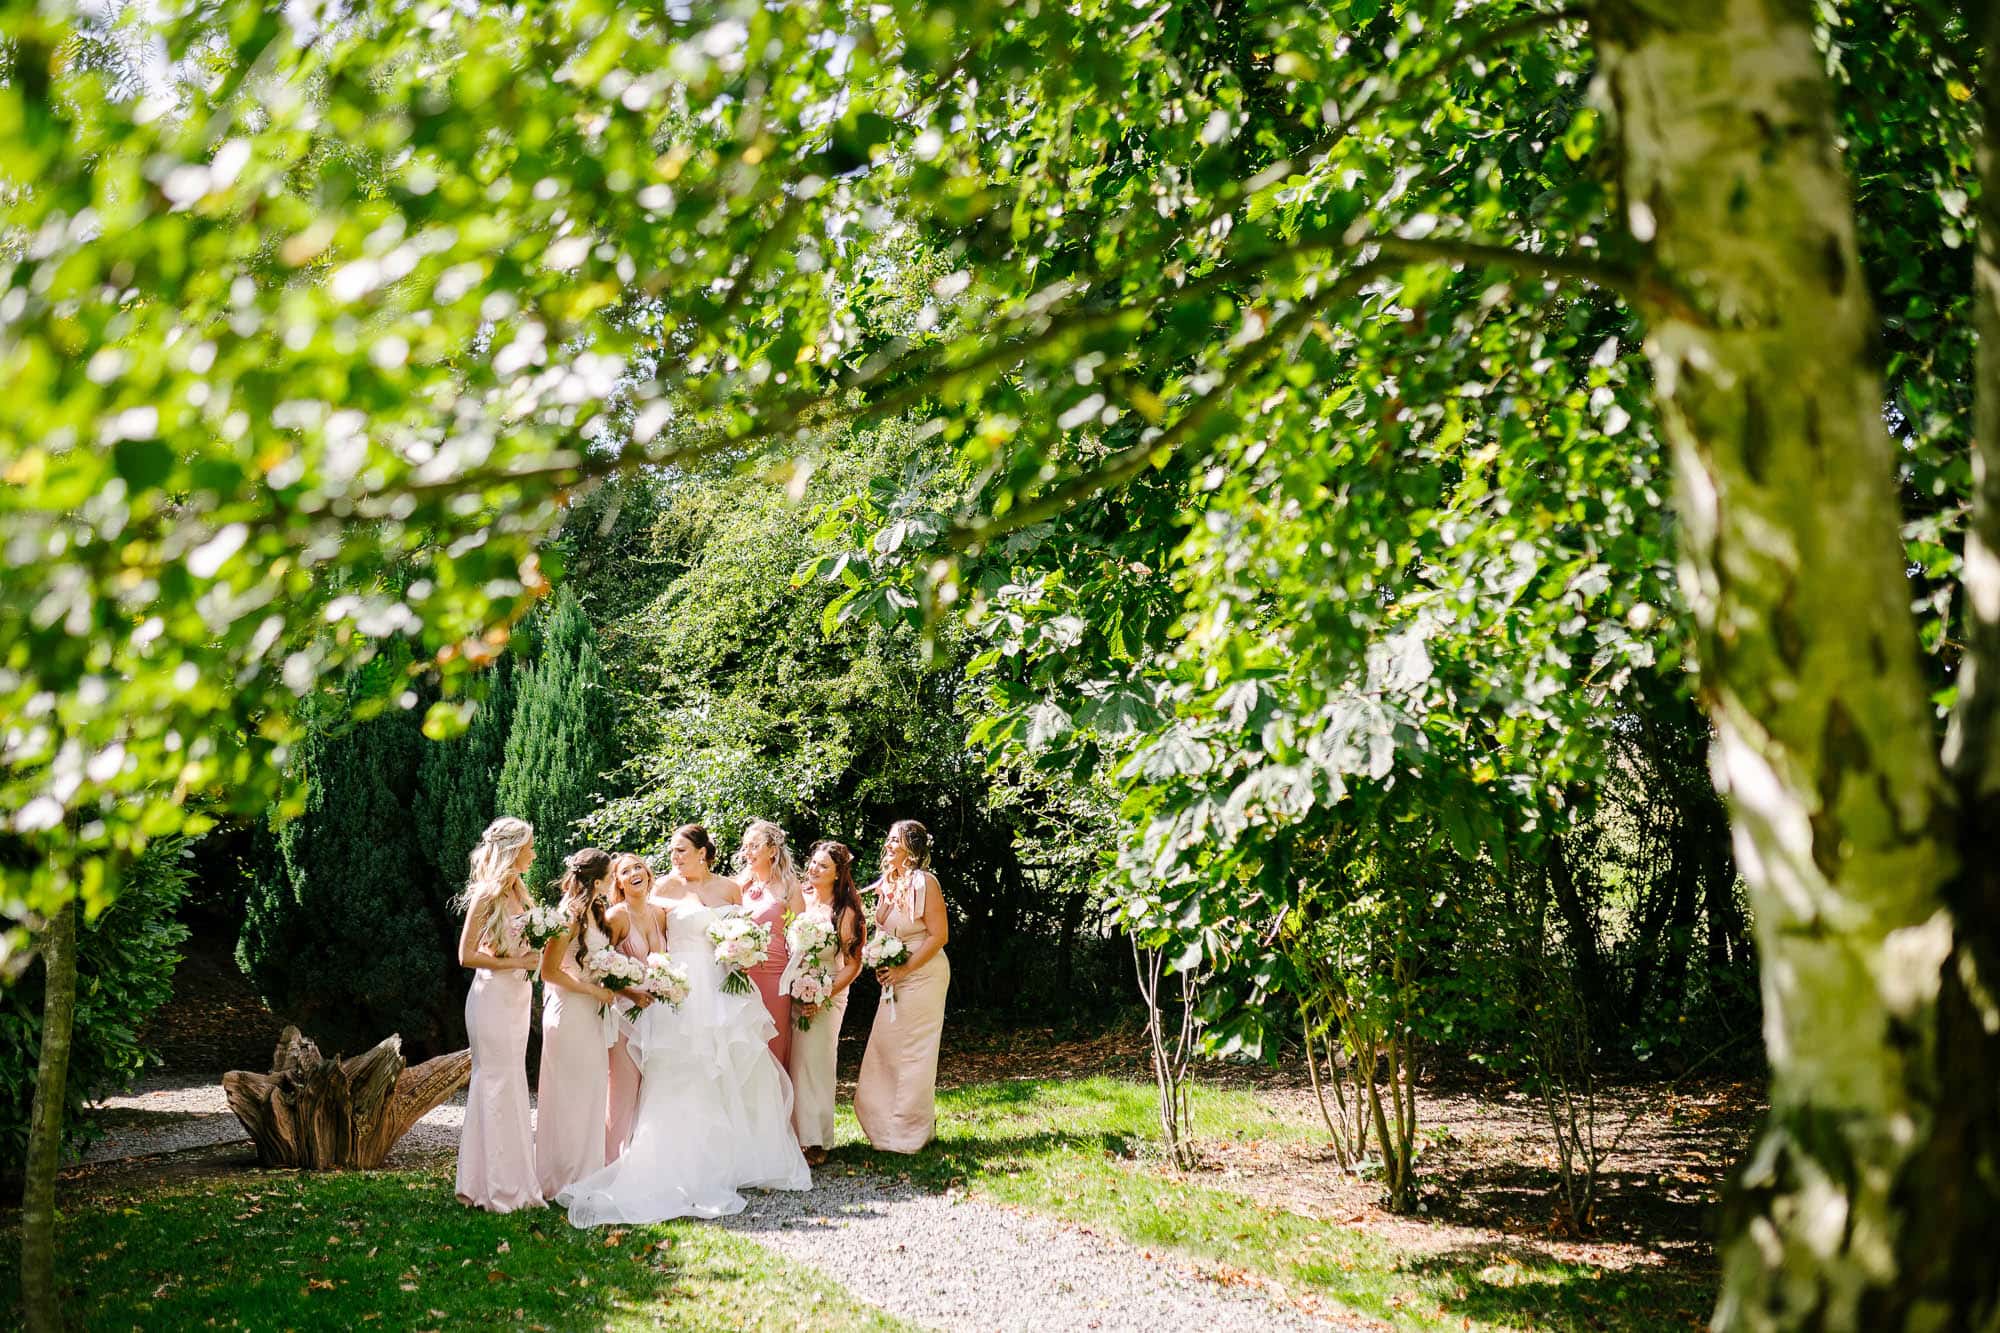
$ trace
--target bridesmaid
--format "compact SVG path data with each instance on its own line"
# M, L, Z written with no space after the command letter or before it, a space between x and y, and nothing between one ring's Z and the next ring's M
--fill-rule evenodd
M876 973L884 988L894 987L895 1005L878 1004L854 1097L854 1109L861 1128L878 1150L916 1153L933 1137L935 1126L934 1091L938 1053L950 975L948 959L942 951L949 935L946 908L938 880L927 870L931 842L925 826L911 819L893 824L882 851L883 876L870 888L877 898L875 928L893 932L907 944L911 953L905 964Z
M614 949L643 962L649 954L667 949L659 910L648 901L654 885L653 871L645 858L629 853L620 853L612 859L613 901L605 916ZM629 1041L621 1026L609 1056L607 1111L605 1129L605 1157L607 1162L617 1159L629 1140L640 1091L640 1070L629 1049Z
M460 964L475 971L464 1009L472 1066L457 1166L456 1196L462 1204L500 1213L543 1204L534 1169L534 1145L525 1062L530 1025L531 987L527 974L539 964L539 954L526 948L514 923L530 902L522 874L533 860L532 826L517 818L503 817L492 821L470 856L469 880L456 903L466 912L458 950Z
M812 1020L807 1030L794 1032L788 1066L795 1090L793 1126L809 1166L824 1163L834 1133L838 1036L848 1004L848 988L861 972L861 951L865 938L865 911L852 878L852 852L842 843L826 839L814 846L806 868L802 914L831 922L838 942L832 988L827 1000L817 1005L799 1007L799 1014Z
M534 1166L544 1198L554 1198L563 1188L604 1166L608 1091L609 1014L616 995L592 981L582 959L611 943L605 900L611 877L609 854L588 847L569 856L561 884L562 904L570 926L543 946L541 974L545 985L542 1051L538 1087ZM643 994L633 1002L644 1005Z
M778 1030L768 1044L781 1069L787 1067L792 1036L791 1003L780 987L788 955L784 934L785 917L801 906L798 876L783 830L773 822L755 819L747 826L735 863L741 887L741 902L747 914L770 929L771 941L766 961L748 972Z

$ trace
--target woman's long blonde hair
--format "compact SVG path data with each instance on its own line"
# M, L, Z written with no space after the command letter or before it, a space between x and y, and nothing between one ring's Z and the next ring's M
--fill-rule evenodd
M454 907L463 914L485 899L522 882L515 865L521 850L533 839L533 828L528 822L514 817L501 816L490 823L469 855L469 875L464 887L454 900Z
M783 829L772 821L758 819L750 822L746 827L741 844L733 859L733 865L739 874L748 872L752 862L751 853L760 846L771 846L775 852L773 867L780 883L788 892L799 884L799 873Z

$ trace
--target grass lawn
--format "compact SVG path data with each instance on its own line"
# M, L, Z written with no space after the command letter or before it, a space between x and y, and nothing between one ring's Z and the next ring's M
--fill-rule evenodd
M915 1158L873 1153L843 1111L841 1157L940 1189L956 1182L978 1197L1054 1215L1159 1251L1172 1252L1226 1277L1251 1274L1292 1292L1412 1329L1500 1329L1650 1330L1705 1327L1714 1284L1682 1270L1644 1267L1621 1272L1479 1247L1418 1255L1353 1228L1262 1205L1243 1194L1191 1184L1166 1168L1160 1156L1152 1085L1096 1076L1077 1080L1017 1080L968 1086L940 1093L940 1140ZM1277 1116L1249 1091L1198 1087L1195 1094L1197 1134L1269 1140L1313 1138L1311 1126Z
M259 1172L134 1186L64 1210L59 1264L70 1325L91 1330L229 1327L366 1330L476 1328L740 1330L744 1329L897 1329L907 1327L846 1295L839 1287L749 1241L710 1225L679 1223L615 1230L576 1231L554 1209L498 1216L461 1208L453 1201L450 1163L427 1170L366 1174ZM0 1240L0 1309L18 1308L18 1231Z
M494 1217L455 1205L449 1162L425 1169L345 1176L253 1171L163 1180L156 1176L105 1177L66 1203L60 1261L70 1323L93 1331L134 1327L651 1329L902 1328L814 1273L718 1227L694 1223L577 1232L554 1210ZM1316 1219L1172 1172L1160 1158L1151 1084L1105 1076L982 1082L940 1094L941 1140L914 1158L873 1153L844 1107L834 1170L861 1169L1063 1218L1212 1272L1409 1329L1630 1331L1702 1327L1714 1281L1681 1268L1648 1265L1621 1271L1564 1261L1496 1232L1420 1248L1349 1225ZM1249 1091L1202 1087L1195 1090L1197 1130L1204 1139L1303 1143L1317 1138L1312 1124L1276 1112ZM0 1235L0 1309L16 1303L18 1233Z

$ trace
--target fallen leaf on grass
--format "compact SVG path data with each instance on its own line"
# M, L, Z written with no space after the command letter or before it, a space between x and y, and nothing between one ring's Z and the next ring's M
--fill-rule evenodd
M336 1287L333 1281L320 1278L309 1278L307 1290L332 1290Z

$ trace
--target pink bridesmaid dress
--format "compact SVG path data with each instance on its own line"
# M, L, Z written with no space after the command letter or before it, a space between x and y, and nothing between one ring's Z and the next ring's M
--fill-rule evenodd
M878 1003L853 1100L856 1119L874 1147L888 1152L914 1153L930 1142L935 1130L935 1078L951 968L943 949L894 988L894 1003ZM884 893L884 903L876 927L901 937L914 955L929 937L921 915L922 901L907 888L901 894Z
M612 1013L601 1013L597 1000L545 983L542 1050L538 1085L535 1136L535 1170L543 1197L553 1199L563 1188L604 1167L609 1075L608 1052L617 1030ZM586 922L583 943L571 942L571 967L581 970L578 958L609 944L608 938L593 922Z
M616 1161L629 1141L640 1093L641 1072L631 1053L629 1041L621 1026L609 1056L607 1108L605 1126L605 1162ZM656 945L646 939L638 929L632 928L615 947L628 956L643 961Z
M794 1086L793 1127L801 1147L831 1147L834 1140L838 1037L852 989L851 985L820 1010L805 1031L793 1030L788 1069ZM833 918L829 907L809 901L803 915L819 918L831 925ZM838 971L841 961L836 957L833 970Z
M464 1006L472 1065L457 1165L456 1194L461 1202L497 1213L539 1206L545 1201L537 1183L525 1058L530 1028L532 987L528 970L477 968ZM527 951L509 921L499 932L487 932L495 953L507 954ZM488 899L488 910L506 910L506 904Z
M781 1069L787 1068L793 1031L790 998L781 992L781 982L788 957L784 934L784 919L787 909L787 899L771 895L762 883L753 882L743 886L742 906L755 920L769 928L771 938L769 952L765 962L749 970L747 975L756 987L777 1028L777 1033L767 1044Z

